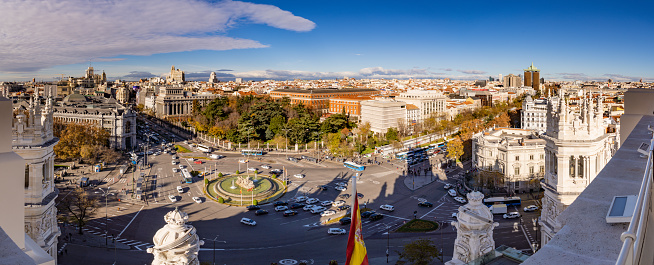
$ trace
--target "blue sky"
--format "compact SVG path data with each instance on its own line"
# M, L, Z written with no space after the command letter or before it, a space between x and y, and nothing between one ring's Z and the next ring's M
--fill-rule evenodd
M0 80L7 81L32 79L53 80L55 76L82 76L89 63L97 70L104 70L110 78L134 80L140 77L160 76L166 74L172 65L187 72L189 79L207 80L210 71L215 71L226 80L237 76L246 79L321 79L349 77L360 78L450 78L471 80L512 73L518 74L532 62L542 71L540 75L549 80L608 80L628 81L640 79L654 81L653 60L654 17L651 13L653 1L338 1L251 1L145 0L140 1L120 0L109 1L71 0L67 2L26 0L22 1L2 1L0 8Z

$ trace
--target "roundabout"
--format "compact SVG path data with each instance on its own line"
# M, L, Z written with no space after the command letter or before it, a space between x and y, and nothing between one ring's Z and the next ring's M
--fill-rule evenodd
M243 174L227 176L210 181L206 187L207 193L216 201L221 202L222 197L222 203L233 205L247 205L267 203L280 197L285 193L286 188L282 182L274 178L265 175Z

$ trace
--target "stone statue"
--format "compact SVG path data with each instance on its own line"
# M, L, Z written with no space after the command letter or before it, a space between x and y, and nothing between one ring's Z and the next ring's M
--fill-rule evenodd
M186 225L188 218L187 214L176 209L166 214L164 218L167 224L162 228L157 231L153 239L155 246L146 250L154 255L154 259L151 265L199 265L198 254L200 247L205 242L199 239L196 230L192 225Z
M254 182L247 176L239 176L237 179L236 183L241 187L248 190L254 188Z
M476 191L467 194L468 204L460 207L457 216L457 220L451 223L457 230L457 237L455 241L454 249L453 260L445 264L466 264L495 249L495 243L493 239L493 229L500 224L493 222L493 216L488 207L482 204L483 194Z

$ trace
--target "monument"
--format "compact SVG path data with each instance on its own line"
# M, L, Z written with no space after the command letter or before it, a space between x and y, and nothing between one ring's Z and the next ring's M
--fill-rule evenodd
M255 186L254 187L254 182L247 176L239 176L236 181L237 185L247 190L253 189Z
M199 265L198 254L200 247L205 242L199 239L196 230L192 225L187 225L188 217L186 213L176 209L166 214L164 218L167 224L162 228L157 231L153 239L155 246L146 250L154 255L154 259L151 265Z
M467 194L468 203L458 208L457 220L450 223L457 229L457 237L455 241L454 248L453 259L445 264L452 265L466 264L474 260L495 249L495 243L493 239L493 229L500 224L493 221L493 216L488 207L482 204L483 194L479 192L475 191Z

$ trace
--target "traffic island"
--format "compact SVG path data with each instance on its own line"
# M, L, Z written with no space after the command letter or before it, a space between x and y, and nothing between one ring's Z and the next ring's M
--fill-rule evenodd
M439 226L436 222L419 219L413 219L402 226L395 231L398 232L427 232L437 230Z
M286 191L286 186L281 181L269 176L249 174L238 174L224 177L209 181L205 188L207 197L217 202L235 206L246 206L256 204L264 204L275 200L282 196Z

